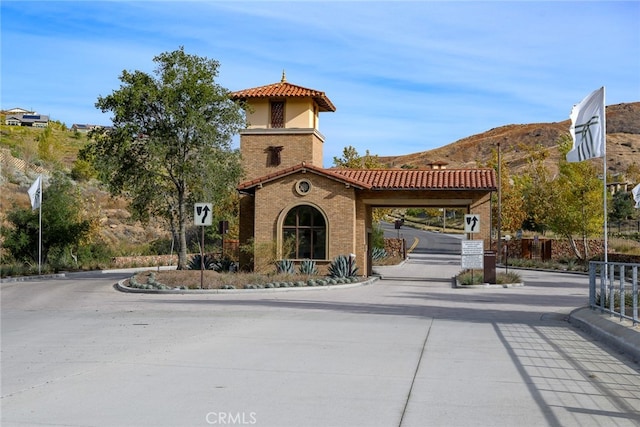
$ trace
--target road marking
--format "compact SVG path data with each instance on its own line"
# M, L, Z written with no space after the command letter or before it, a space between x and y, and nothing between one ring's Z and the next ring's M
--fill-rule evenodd
M409 253L418 245L419 241L420 240L416 237L414 237L414 241L410 248L406 251Z

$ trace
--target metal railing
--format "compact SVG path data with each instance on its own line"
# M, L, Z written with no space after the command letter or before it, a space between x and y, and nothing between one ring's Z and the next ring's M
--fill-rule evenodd
M638 303L639 297L638 272L640 264L592 261L589 266L589 304L592 309L598 309L611 315L632 321L634 326L640 323Z

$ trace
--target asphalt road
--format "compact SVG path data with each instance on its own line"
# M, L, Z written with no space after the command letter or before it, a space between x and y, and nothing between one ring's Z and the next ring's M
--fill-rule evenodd
M403 226L399 229L395 229L395 225L387 222L381 222L381 226L384 232L384 236L388 238L404 238L406 242L407 248L412 248L411 253L418 254L443 254L460 255L461 251L461 245L460 241L465 238L463 234L449 234L420 230L407 226Z
M357 288L221 295L129 294L116 291L112 285L125 274L94 275L1 284L2 426L204 426L208 425L420 427L429 426L636 426L640 424L640 375L638 365L595 341L565 322L572 309L586 305L587 289L585 276L524 272L525 288L451 289L449 278L459 270L459 258L447 255L414 256L402 266L378 268L385 280Z

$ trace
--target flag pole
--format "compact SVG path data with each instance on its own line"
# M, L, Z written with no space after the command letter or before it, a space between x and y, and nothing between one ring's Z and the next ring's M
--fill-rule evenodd
M40 179L39 182L39 234L38 257L38 274L41 275L42 253L42 179Z
M606 134L606 104L605 100L606 96L606 90L603 85L602 114L602 127L604 144L603 153L604 151L603 162L604 173L603 176L604 183L603 196L604 225L604 260L605 264L608 263L608 222L607 199L608 190L607 189L607 170L606 143L607 139Z

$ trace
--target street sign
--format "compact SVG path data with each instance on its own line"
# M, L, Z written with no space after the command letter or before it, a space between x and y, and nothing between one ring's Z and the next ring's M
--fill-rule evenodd
M461 259L462 263L461 268L464 269L484 269L484 240L462 240L462 249L461 253L462 255Z
M469 215L465 215L464 228L465 233L479 233L480 231L480 216L476 214L467 214Z
M194 224L197 226L212 226L212 203L194 203Z

